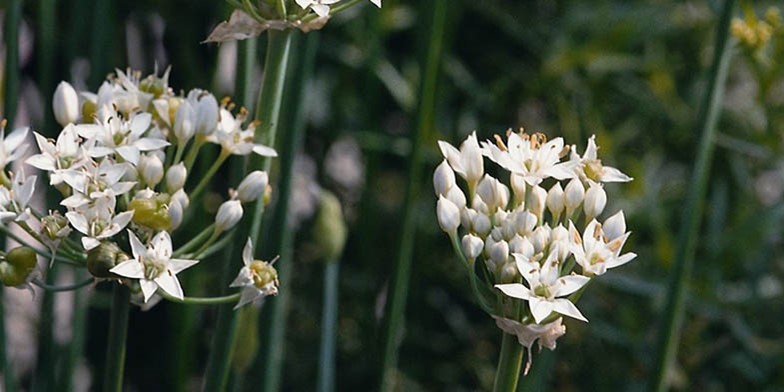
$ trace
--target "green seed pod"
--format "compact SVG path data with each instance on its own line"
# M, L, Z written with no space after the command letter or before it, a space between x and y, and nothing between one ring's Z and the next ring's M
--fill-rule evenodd
M5 286L18 286L27 283L28 279L35 268L37 261L37 254L32 248L21 246L10 250L0 262L0 279Z
M159 195L155 198L145 199L136 199L132 200L129 206L129 210L134 210L134 214L132 220L133 222L153 229L157 231L169 230L171 226L171 220L168 211L168 194L165 198Z
M327 191L322 191L320 199L319 210L313 227L315 240L316 244L327 261L336 261L341 255L346 241L347 233L347 228L344 220L340 202L335 195Z
M117 277L113 274L109 270L118 264L131 258L121 250L118 245L113 242L102 242L99 246L94 248L87 253L87 269L92 275L98 278L106 278Z

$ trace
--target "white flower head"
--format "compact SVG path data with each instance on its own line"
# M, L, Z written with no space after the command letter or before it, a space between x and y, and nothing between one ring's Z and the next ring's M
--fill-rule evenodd
M617 214L606 221L609 225L612 237L607 235L598 221L592 220L586 227L582 237L570 221L569 231L571 244L570 248L575 257L576 263L582 267L583 274L588 276L605 274L607 269L614 268L627 263L635 258L636 254L631 252L623 254L619 253L631 233L627 232L622 234L618 232L621 225L625 230L625 224L617 221L623 217L622 212L619 218Z
M595 134L589 138L587 148L581 158L576 152L576 146L572 146L572 153L570 161L575 163L574 170L576 175L582 179L589 179L598 182L628 182L634 179L623 173L619 170L613 167L603 165L597 156L598 147L595 142Z
M118 156L134 165L138 164L140 153L161 149L169 145L168 141L158 138L145 136L152 123L151 113L141 112L134 114L127 122L113 110L105 106L98 111L97 118L98 124L81 124L76 126L76 131L78 135L93 141L94 145L88 147L88 154L94 158L98 158L113 154Z
M117 234L130 223L134 212L133 210L123 212L115 215L115 211L116 201L115 197L103 197L93 200L70 211L65 214L67 219L74 228L83 234L82 240L82 244L85 250L88 251L98 246L101 240L109 238Z
M233 282L230 285L230 287L242 287L241 297L234 309L236 309L264 297L277 294L279 284L276 270L273 265L277 257L270 262L266 262L258 260L254 260L252 243L249 237L242 252L243 263L244 265Z
M575 318L583 321L587 321L573 303L564 297L575 292L585 285L590 279L585 276L575 275L559 276L559 264L555 257L555 253L551 253L542 264L530 261L525 257L519 254L514 254L518 269L529 287L519 283L499 284L495 286L508 296L525 300L528 302L531 313L536 323L539 324L553 312Z
M70 169L77 169L89 161L89 159L84 149L76 132L76 128L73 124L69 124L60 132L55 143L36 132L34 134L40 153L29 157L25 162L30 165L39 169L49 172L50 181L50 185L60 185L63 181L63 172Z
M226 108L220 110L220 119L217 130L208 136L206 140L220 145L225 150L234 155L247 155L251 153L255 153L261 156L270 157L276 157L277 153L273 148L260 144L254 142L255 127L256 125L253 121L246 129L242 129L243 125L248 113L243 108L236 118Z
M547 178L552 177L558 180L563 180L573 177L573 168L578 163L569 161L565 162L559 162L565 150L563 139L559 137L549 141L540 133L530 135L523 133L509 132L506 145L498 137L495 144L488 142L482 142L483 154L504 168L515 174L521 175L528 185L537 185Z
M162 231L155 235L150 242L149 246L145 246L129 229L128 234L133 255L133 259L125 261L112 268L110 272L127 278L138 279L144 298L144 302L148 301L159 288L172 297L182 300L184 295L176 274L198 263L198 260L191 260L171 258L172 254L172 242L168 232Z

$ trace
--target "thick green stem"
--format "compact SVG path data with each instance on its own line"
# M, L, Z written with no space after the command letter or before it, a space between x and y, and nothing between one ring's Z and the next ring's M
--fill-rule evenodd
M73 382L75 369L82 355L84 350L87 327L87 316L89 293L82 290L77 290L73 295L72 338L68 345L67 350L61 371L62 378L59 380L60 390L68 391L73 390ZM89 274L82 270L78 270L73 273L76 280L84 277ZM94 281L94 279L89 280Z
M438 0L433 3L433 16L426 59L424 63L424 75L419 103L417 131L413 136L413 150L409 160L408 176L409 180L403 210L402 234L397 256L397 260L389 294L390 300L386 307L385 328L383 347L380 390L387 391L394 389L399 346L407 298L417 217L416 202L420 195L420 190L424 145L435 124L436 88L440 67L447 8L447 0Z
M516 336L507 333L503 333L501 348L494 383L493 391L498 392L510 392L516 390L520 373L523 355L523 346L519 344Z
M54 388L56 384L55 375L56 357L58 348L53 336L54 318L54 292L45 290L42 294L41 312L39 321L38 340L39 344L38 349L38 353L32 391L48 391ZM54 286L58 273L58 265L54 264L47 272L46 279L46 285L50 286Z
M714 148L713 141L731 56L731 48L729 44L730 26L734 5L734 0L726 0L716 32L716 41L713 60L709 76L707 88L701 107L698 122L701 132L696 161L689 190L687 204L684 210L683 223L676 252L674 265L668 289L665 313L660 331L657 361L650 389L657 391L665 391L668 387L668 371L673 368L677 353L680 330L685 317L685 298L696 251L696 246L706 193L712 155Z
M331 392L335 390L335 366L336 328L338 312L338 298L339 264L337 261L329 261L325 266L321 330L321 343L319 359L319 368L317 382L317 391L322 392Z
M126 338L127 334L130 305L130 292L128 288L120 283L114 285L112 296L112 306L110 312L110 321L104 372L103 387L103 392L122 392L126 348Z
M278 132L282 102L291 45L291 31L268 31L268 43L263 76L254 118L262 123L256 129L255 142L273 146ZM237 325L236 314L230 306L220 306L216 335L212 342L212 349L208 360L207 371L203 391L224 390L227 383L231 360L231 351L236 338ZM256 41L240 44L242 68L239 73L237 89L245 106L249 104L250 90L249 84L256 53ZM259 245L259 237L265 204L259 200L249 209L252 210L250 228L245 227L240 230L242 234L248 233L254 244ZM227 262L223 268L221 281L228 285L229 281L239 268L239 263ZM263 158L262 162L253 156L250 168L268 171L271 166L271 158ZM233 248L226 251L228 260L234 260L234 256L238 255L242 252ZM232 173L243 174L247 171L236 165ZM237 241L238 247L243 246L245 241Z

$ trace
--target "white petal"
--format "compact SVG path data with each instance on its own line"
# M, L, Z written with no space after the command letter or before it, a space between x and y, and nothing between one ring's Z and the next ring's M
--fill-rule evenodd
M627 263L634 259L637 255L631 252L620 256L621 257L614 257L606 261L606 268L614 268Z
M89 230L88 223L85 216L80 213L71 211L66 213L66 217L73 227L75 228L80 232L84 234L89 234Z
M532 314L536 322L539 323L552 313L554 307L554 303L550 301L543 299L539 297L532 296L529 300L529 306Z
M151 280L143 279L139 279L139 283L143 293L144 299L145 304L152 295L156 292L158 288L158 284Z
M523 285L516 283L511 284L498 284L494 286L499 289L508 296L521 299L527 300L532 297L530 290Z
M136 279L140 279L144 278L144 269L143 264L134 259L133 259L122 262L111 269L109 271L118 275L130 278Z
M172 245L171 238L168 232L164 231L161 231L153 237L151 241L151 245L158 255L165 259L170 258L172 253Z
M100 241L92 237L83 236L81 240L83 247L85 251L89 251L99 246L100 245Z
M600 181L603 182L628 182L633 180L633 178L623 173L619 170L613 167L603 166Z
M237 276L230 285L230 287L240 287L244 286L253 285L253 280L250 271L248 267L243 267L240 271Z
M553 310L561 314L583 321L588 322L588 321L581 313L575 305L570 301L566 299L556 299L554 302L554 306Z
M153 138L141 138L133 143L139 150L144 151L149 151L161 149L171 144L165 140L161 139Z
M253 146L252 151L257 154L262 156L269 157L277 157L278 155L276 151L273 148L259 144L257 144Z
M131 230L127 231L129 237L129 241L131 246L132 253L135 259L140 259L146 252L146 248Z
M116 151L121 157L135 166L137 165L140 157L140 152L138 147L134 146L121 146L116 149Z
M153 280L157 283L157 285L167 293L173 297L180 299L183 299L184 295L181 287L178 280L174 274L169 271L167 271L162 274Z
M52 171L56 170L56 161L52 156L43 154L38 154L27 158L25 162L30 165L39 169L47 171Z
M253 254L253 250L252 241L250 237L249 237L244 248L243 249L242 257L243 259L243 263L247 266L254 261Z
M559 285L558 289L554 295L557 297L565 296L570 294L578 290L584 286L591 279L587 277L580 275L568 275L558 279Z
M198 263L198 260L176 259L170 259L168 269L174 273L179 273L179 272L188 268Z
M146 112L136 114L131 120L130 125L130 130L132 135L136 137L140 136L149 128L152 118L151 114Z
M241 293L241 298L237 304L234 308L235 310L249 303L251 303L257 299L262 296L263 293L254 286L244 287Z

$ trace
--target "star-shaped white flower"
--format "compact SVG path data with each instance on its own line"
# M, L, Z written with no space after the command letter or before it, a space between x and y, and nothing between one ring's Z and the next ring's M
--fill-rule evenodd
M4 187L0 187L0 222L7 223L13 220L18 222L25 221L30 217L30 210L27 206L34 192L36 176L25 177L24 172L20 171L13 176L12 186L10 190Z
M141 151L151 151L161 149L169 145L166 140L144 136L151 124L152 114L145 112L134 114L128 122L124 120L113 110L105 106L98 111L97 124L81 124L76 127L77 134L93 142L87 149L89 155L95 158L103 157L115 153L120 157L134 165L138 164Z
M522 176L526 183L532 186L537 185L547 178L552 177L558 180L563 180L573 177L573 168L578 163L569 161L560 163L560 156L564 149L564 140L559 137L545 142L542 134L522 135L518 133L509 133L506 146L501 146L488 142L482 142L483 154L504 168L515 174Z
M169 233L165 231L160 232L154 236L147 248L129 229L128 233L133 255L133 259L123 262L112 268L110 272L132 279L138 279L144 298L144 302L148 301L159 288L172 297L182 300L184 295L176 274L196 264L198 260L172 259L172 243Z
M73 227L84 235L82 238L82 245L87 252L100 244L100 240L112 237L119 232L129 224L133 216L134 210L128 211L115 215L116 198L112 197L104 197L92 200L65 214L69 222Z
M476 185L484 175L484 167L482 153L476 135L474 131L461 145L459 150L447 142L443 141L437 141L443 156L455 172L463 178L470 184Z
M76 208L88 203L95 199L113 197L124 194L132 189L136 182L120 181L125 174L129 164L118 164L109 159L104 158L99 165L92 161L76 169L72 169L66 170L61 173L64 182L74 190L73 194L67 198L60 202L61 205L71 208Z
M89 159L80 143L73 124L69 124L60 132L55 143L36 132L34 134L40 153L29 157L25 162L30 165L39 169L49 172L50 180L50 185L58 185L62 183L63 179L62 175L65 170L76 169L85 164Z
M341 0L295 0L296 3L304 10L310 7L318 16L323 17L328 16L330 11L330 5L335 4Z
M631 252L620 255L622 248L631 233L625 232L625 224L622 211L605 221L608 230L604 230L601 224L593 219L586 227L581 237L571 221L569 229L570 235L570 250L575 257L576 263L582 267L583 274L588 276L604 274L607 269L614 268L627 263L635 258L636 254Z
M248 112L242 111L235 117L227 109L220 109L220 119L217 130L211 134L207 136L206 140L220 145L225 150L234 155L247 155L252 152L265 157L276 157L277 153L273 148L260 144L254 142L255 125L251 123L246 130L242 130L242 125Z
M249 237L243 251L242 257L244 265L235 279L230 285L230 287L242 287L241 297L234 309L241 307L258 299L271 295L276 295L278 292L278 286L277 273L272 266L275 260L269 263L262 261L254 260L253 255L253 251L251 239Z
M634 179L623 173L619 169L612 167L603 165L597 156L598 147L595 142L595 134L589 138L586 150L581 158L576 151L576 146L572 146L570 162L575 162L574 170L576 175L583 180L588 179L598 182L628 182Z
M494 285L508 296L528 301L530 310L536 323L539 324L553 312L575 318L584 321L588 321L572 302L562 297L573 293L585 285L590 279L585 276L575 275L559 276L559 265L554 251L548 257L541 266L538 262L531 262L524 256L520 254L513 254L518 269L528 286L518 283Z

